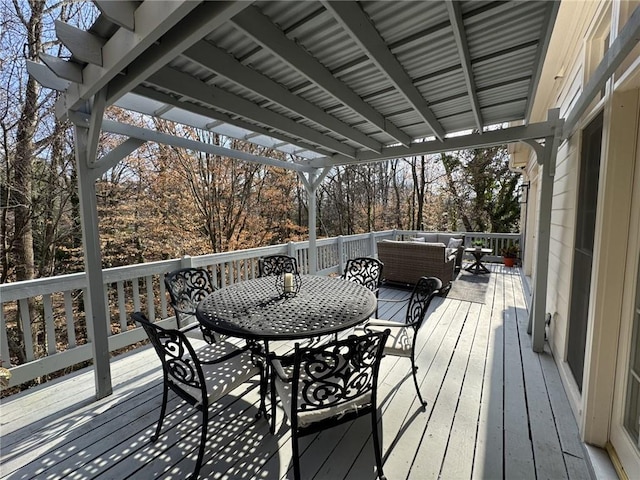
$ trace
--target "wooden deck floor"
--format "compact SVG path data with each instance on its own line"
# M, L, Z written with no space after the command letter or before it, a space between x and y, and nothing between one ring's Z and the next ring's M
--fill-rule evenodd
M382 425L384 468L387 479L590 479L585 453L552 356L533 354L526 330L527 314L519 271L493 265L485 304L438 297L418 338L419 380L428 406L422 411L417 402L408 359L384 358L379 383ZM156 422L161 399L160 363L149 348L113 360L114 395L95 403L92 371L78 373L2 401L0 476L9 479L107 479L186 478L193 469L197 444L199 416L175 399L169 403L170 417L158 442L148 442ZM272 436L264 419L257 419L258 385L246 385L214 406L201 478L240 479L292 479L290 434L286 423ZM304 479L375 479L369 420L365 418L303 439L302 471ZM398 304L381 303L379 316L401 318ZM380 297L409 295L402 290L384 289Z

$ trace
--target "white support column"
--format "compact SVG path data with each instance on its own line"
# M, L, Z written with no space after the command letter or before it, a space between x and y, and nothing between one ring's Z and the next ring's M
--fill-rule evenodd
M75 124L75 148L78 173L78 184L82 231L83 235L84 258L88 297L84 300L91 307L86 309L87 315L86 321L93 334L90 339L92 347L96 395L96 399L104 398L112 393L109 346L108 341L110 325L110 318L104 295L101 255L95 182L94 176L89 164L94 163L96 159L89 159L88 154L90 139L89 129ZM103 112L99 112L101 118Z
M562 122L559 118L559 110L549 110L548 121L555 123L555 135L545 137L545 144L542 152L535 147L538 163L542 165L540 193L540 201L538 231L538 243L535 273L533 305L530 312L529 327L528 331L533 334L532 343L533 351L540 353L544 352L546 306L549 263L550 239L550 230L555 169L557 153L562 130Z
M316 205L316 192L319 185L329 172L332 167L326 167L322 169L315 169L307 174L308 178L302 172L298 172L298 175L305 187L308 201L308 218L309 240L309 273L314 275L317 271L317 239L316 226L317 222L316 215L317 210Z
M308 213L309 247L308 257L309 265L309 273L313 275L317 272L317 236L316 227L317 223L316 214L317 210L316 199L316 193L317 187L314 185L317 172L313 171L308 174L309 178L302 180L307 194ZM298 175L303 178L303 173Z

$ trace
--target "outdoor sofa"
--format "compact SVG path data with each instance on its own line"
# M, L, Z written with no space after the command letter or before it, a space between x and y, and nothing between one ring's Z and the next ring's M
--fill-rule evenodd
M378 259L384 264L383 277L385 282L409 285L415 285L422 276L435 277L442 281L442 290L449 290L454 276L457 251L448 250L444 243L434 243L418 241L404 241L384 240L377 243L377 251Z
M416 241L428 243L440 243L444 244L448 254L449 254L455 251L456 257L456 269L460 269L462 265L462 261L465 247L465 235L461 233L433 232L420 232L415 234L411 237L409 237L408 241Z

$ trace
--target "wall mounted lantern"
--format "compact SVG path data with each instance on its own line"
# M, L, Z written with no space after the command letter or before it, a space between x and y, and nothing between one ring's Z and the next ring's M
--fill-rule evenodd
M524 204L528 203L528 195L530 186L530 182L526 182L521 185L520 186L520 196L519 203Z

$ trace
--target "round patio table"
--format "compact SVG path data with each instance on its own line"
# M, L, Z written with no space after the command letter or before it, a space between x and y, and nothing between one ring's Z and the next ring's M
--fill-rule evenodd
M240 282L215 291L203 299L197 307L196 316L201 323L219 333L241 338L257 340L293 340L314 337L336 333L354 326L366 320L375 312L377 301L374 293L366 287L353 282L334 277L307 275L300 275L300 289L296 295L285 296L280 294L276 285L276 276L264 277Z

